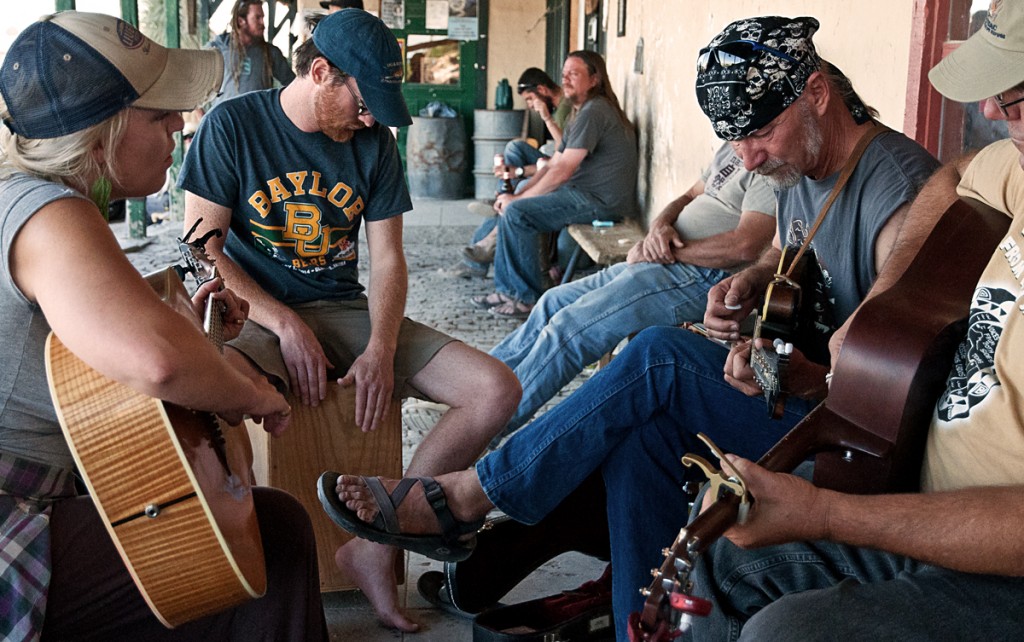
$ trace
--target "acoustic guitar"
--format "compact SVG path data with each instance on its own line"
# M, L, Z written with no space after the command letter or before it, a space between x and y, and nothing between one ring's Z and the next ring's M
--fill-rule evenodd
M158 619L169 628L242 603L266 592L266 576L263 552L251 491L252 450L244 426L221 426L216 417L150 398L96 372L67 349L53 332L46 341L46 365L51 394L64 433L82 477L113 540L139 590ZM190 300L181 280L186 269L173 267L145 277L170 307L167 312L195 319ZM179 242L188 268L200 283L216 275L201 245ZM220 342L220 306L211 299L205 324L212 341Z
M759 460L759 464L772 471L790 471L813 455L815 485L850 493L916 492L925 442L935 403L944 387L954 353L964 335L972 295L979 276L1008 229L1009 217L976 201L960 199L947 209L898 283L862 305L848 329L840 357L834 368L828 397ZM693 596L689 573L697 557L738 520L741 497L726 491L679 533L660 568L653 571L655 579L643 592L647 596L642 612L631 615L628 634L633 642L666 642L687 629L693 619L710 613L711 603Z

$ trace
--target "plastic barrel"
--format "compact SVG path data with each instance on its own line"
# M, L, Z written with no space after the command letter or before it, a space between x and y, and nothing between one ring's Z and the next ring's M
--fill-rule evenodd
M474 168L475 198L482 200L490 200L494 198L497 182L493 174L493 159L496 154L504 152L505 145L511 140L520 137L522 130L525 110L492 110L476 109L474 113Z
M406 163L410 194L414 197L441 199L458 199L463 197L465 191L466 137L461 117L441 118L412 116L413 123L408 130L406 148Z

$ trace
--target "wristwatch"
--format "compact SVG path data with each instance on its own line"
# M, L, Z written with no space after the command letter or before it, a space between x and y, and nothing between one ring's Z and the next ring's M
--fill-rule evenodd
M522 167L517 167L514 172L515 177L518 178L522 178L525 174L525 169Z

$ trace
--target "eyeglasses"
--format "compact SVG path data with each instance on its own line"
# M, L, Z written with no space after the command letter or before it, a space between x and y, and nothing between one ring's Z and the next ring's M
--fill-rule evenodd
M1008 109L1007 108L1018 104L1024 102L1024 95L1020 98L1006 102L1003 101L1003 95L1000 93L995 96L994 100L997 106L1008 121L1011 117ZM1015 117L1019 116L1020 108L1018 108Z
M803 62L779 50L763 44L748 40L738 40L729 42L717 47L711 47L700 49L697 65L698 71L702 73L706 71L712 54L714 55L718 63L723 69L727 69L735 65L749 61L755 52L766 52L794 65L799 65ZM735 53L726 50L727 48L737 50Z
M348 90L353 99L355 100L357 108L357 115L362 116L370 114L370 110L362 99L352 90L347 81L343 84Z

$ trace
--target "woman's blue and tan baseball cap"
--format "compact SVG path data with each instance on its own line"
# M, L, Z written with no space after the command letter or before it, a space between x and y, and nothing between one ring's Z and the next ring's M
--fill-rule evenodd
M96 13L66 11L45 16L25 29L13 43L0 67L0 90L9 113L3 123L14 133L29 138L53 138L73 133L102 122L128 106L160 110L183 111L195 108L220 87L223 70L223 57L216 51L166 48L154 42L128 23L115 17Z
M401 92L404 68L401 50L394 35L380 19L365 11L358 9L348 9L330 14L319 21L313 32L313 40L317 48L334 66L355 78L362 97L374 118L384 125L395 127L412 125L412 120Z

